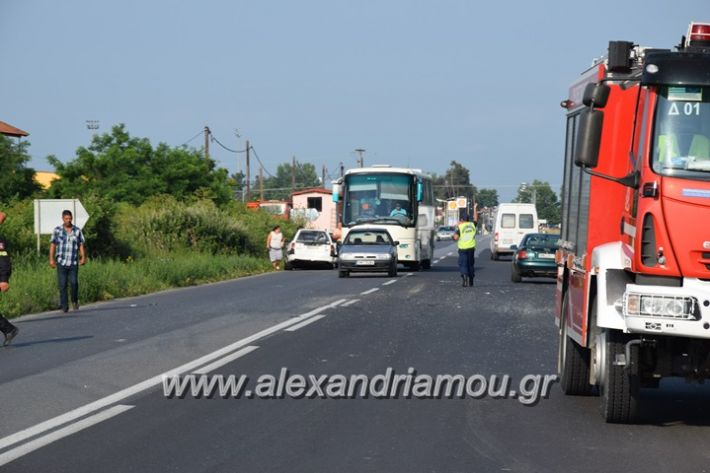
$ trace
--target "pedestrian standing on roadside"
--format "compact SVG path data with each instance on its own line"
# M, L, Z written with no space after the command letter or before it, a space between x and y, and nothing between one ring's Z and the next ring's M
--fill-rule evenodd
M9 281L11 274L11 263L5 239L0 236L0 292L4 293L9 290ZM20 330L0 314L0 330L4 336L4 341L3 345L6 346L16 337ZM4 222L6 215L4 212L0 212L0 225Z
M459 223L453 238L457 242L458 250L458 265L462 280L462 287L473 287L474 283L475 271L474 265L475 261L476 235L476 226L478 219L477 206L474 202L473 211L473 222L468 221L467 215L463 214L460 216Z
M85 240L81 229L72 223L73 217L72 212L66 209L62 213L63 225L55 227L50 242L49 263L51 267L57 269L57 274L61 311L68 312L69 307L67 295L67 286L69 286L73 311L79 309L78 294L78 270L80 265L84 265L86 261L85 252Z
M277 224L268 235L266 241L266 247L269 252L269 257L274 270L280 270L280 263L283 258L283 253L282 249L284 244L283 234L281 232L281 227Z

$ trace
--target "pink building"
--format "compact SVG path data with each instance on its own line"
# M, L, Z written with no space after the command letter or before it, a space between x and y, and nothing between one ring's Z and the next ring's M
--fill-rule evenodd
M331 234L336 227L336 205L332 200L332 191L324 188L311 188L292 193L292 202L291 219L301 219L306 221L306 228L325 230Z

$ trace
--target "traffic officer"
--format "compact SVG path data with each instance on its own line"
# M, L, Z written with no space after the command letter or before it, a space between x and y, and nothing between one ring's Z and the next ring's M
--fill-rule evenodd
M476 239L476 225L478 220L477 203L473 204L473 222L468 221L467 215L461 214L457 228L455 233L453 239L457 241L458 251L458 264L461 275L463 287L473 287L475 274L474 271Z
M9 280L11 273L11 263L6 244L4 238L0 237L0 292L6 292L9 288ZM2 316L0 314L0 330L4 335L4 346L8 345L12 340L19 333L19 329ZM6 216L4 212L0 212L0 225L4 222Z

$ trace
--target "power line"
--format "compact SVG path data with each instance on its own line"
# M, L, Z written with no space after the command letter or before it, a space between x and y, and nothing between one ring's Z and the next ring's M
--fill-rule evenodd
M203 130L200 130L196 135L191 138L181 145L181 146L185 146L195 139L203 134Z
M234 153L244 153L247 151L245 150L234 150L229 148L224 145L216 138L212 132L210 134L212 141L216 142L220 146L227 151Z
M263 164L263 163L260 159L254 147L252 146L251 145L250 149L254 154L254 155L261 166L267 174L271 177L276 178L273 174L269 172Z

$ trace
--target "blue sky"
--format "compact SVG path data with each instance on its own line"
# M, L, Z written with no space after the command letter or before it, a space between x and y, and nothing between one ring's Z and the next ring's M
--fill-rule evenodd
M559 105L570 83L597 57L605 53L608 40L629 40L646 46L669 47L677 44L691 20L710 21L710 7L706 0L550 1L299 1L166 1L10 0L0 2L0 52L4 62L0 78L0 119L30 132L32 167L51 170L44 157L52 153L64 161L73 159L77 147L89 144L91 135L85 120L99 120L101 133L122 122L132 135L180 146L208 125L217 139L231 148L244 148L244 139L249 139L269 172L295 155L299 161L310 162L334 175L341 160L347 168L356 166L356 147L366 148L365 163L419 167L430 172L443 173L452 159L466 165L478 187L496 187L504 202L514 197L518 183L538 179L550 182L557 191L561 182L565 115ZM243 158L212 144L212 156L232 173ZM200 148L203 138L197 138L188 144Z

